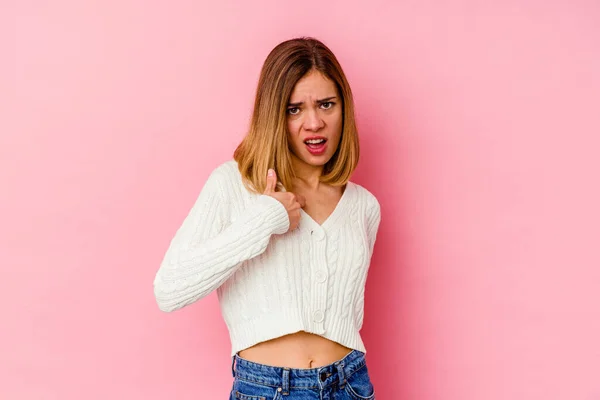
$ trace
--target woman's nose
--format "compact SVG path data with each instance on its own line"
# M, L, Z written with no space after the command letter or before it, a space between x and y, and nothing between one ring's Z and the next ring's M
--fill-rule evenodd
M314 131L319 129L323 127L324 126L324 122L321 117L316 110L309 110L306 115L306 119L304 123L305 127L305 129Z

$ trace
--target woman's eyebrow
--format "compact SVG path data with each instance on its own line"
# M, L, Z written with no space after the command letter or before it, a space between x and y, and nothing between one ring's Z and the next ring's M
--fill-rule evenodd
M322 99L316 100L316 103L319 104L327 102L337 98L337 96L332 96ZM288 107L296 107L300 106L305 103L303 102L299 102L295 103L290 103L289 102Z

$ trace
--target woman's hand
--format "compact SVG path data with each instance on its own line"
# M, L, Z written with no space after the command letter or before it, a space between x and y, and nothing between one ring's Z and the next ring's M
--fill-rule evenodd
M300 209L305 206L305 199L302 195L297 195L291 192L276 192L277 178L275 171L269 168L268 172L266 188L263 194L273 197L281 203L285 208L287 210L290 223L288 232L296 229L299 223L301 214Z

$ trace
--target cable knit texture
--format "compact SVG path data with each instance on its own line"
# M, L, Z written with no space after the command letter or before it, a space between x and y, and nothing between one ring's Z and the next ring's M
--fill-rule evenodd
M371 258L380 221L380 205L368 189L349 181L338 204L330 216L320 225L302 210L299 227L289 233L288 213L281 203L270 196L251 193L244 188L236 161L230 160L217 167L210 175L186 218L173 237L154 279L154 292L160 310L171 312L195 302L216 290L222 314L228 328L232 345L231 355L258 343L302 330L322 336L350 348L366 352L360 333L364 312L364 290Z

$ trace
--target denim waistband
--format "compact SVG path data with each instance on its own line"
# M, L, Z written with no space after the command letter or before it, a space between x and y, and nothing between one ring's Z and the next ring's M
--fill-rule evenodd
M234 377L259 384L270 386L277 388L283 388L283 394L287 394L289 388L322 389L337 383L343 388L348 377L366 364L365 354L357 350L353 350L343 358L331 364L317 368L303 369L271 366L257 363L243 359L236 354L232 358L232 373Z

